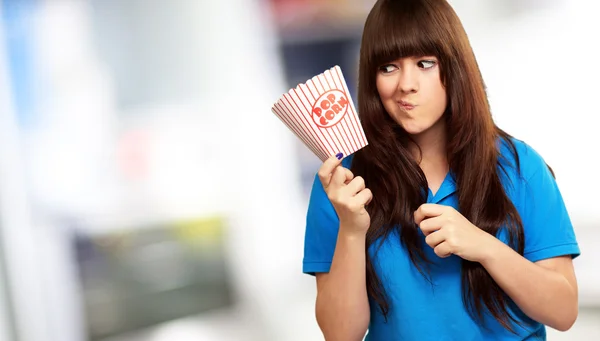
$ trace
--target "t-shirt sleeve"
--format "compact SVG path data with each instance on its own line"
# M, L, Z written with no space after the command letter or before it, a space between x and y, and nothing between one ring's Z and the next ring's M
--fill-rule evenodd
M524 207L521 217L525 234L525 242L524 257L532 262L555 257L569 255L574 258L580 255L580 251L570 217L555 178L540 155L530 148L524 161L528 163L524 176L524 191L523 195Z
M310 196L306 219L305 242L304 246L303 273L313 275L319 272L329 272L336 244L339 226L339 219L332 204L328 198L318 177L315 177Z

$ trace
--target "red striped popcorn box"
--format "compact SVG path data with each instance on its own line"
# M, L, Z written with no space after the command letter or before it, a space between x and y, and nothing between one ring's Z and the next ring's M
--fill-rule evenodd
M318 158L324 161L331 156L341 153L345 156L350 155L368 145L368 143L340 67L335 66L322 73L282 95L272 107L272 111Z

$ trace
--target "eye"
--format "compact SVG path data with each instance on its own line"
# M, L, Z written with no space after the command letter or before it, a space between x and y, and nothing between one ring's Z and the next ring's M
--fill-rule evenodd
M433 67L437 64L435 60L422 60L417 63L419 67L425 69L429 69Z
M397 67L391 64L387 64L389 65L384 65L379 68L380 71L385 74L386 73L390 73L394 71Z
M422 60L417 63L420 68L425 69L429 69L435 66L438 63L434 60Z

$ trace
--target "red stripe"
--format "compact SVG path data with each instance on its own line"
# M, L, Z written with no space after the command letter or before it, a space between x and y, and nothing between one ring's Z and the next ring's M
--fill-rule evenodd
M358 136L355 130L355 127L351 127L352 123L352 119L351 117L353 114L352 110L350 109L352 105L352 100L349 95L345 92L344 87L344 82L335 74L330 70L329 71L335 84L336 80L338 85L339 83L339 87L346 96L348 100L348 106L347 110L349 111L344 119L344 123L347 129L350 131L351 139L354 145L355 151L359 149L360 141L358 140Z
M328 150L323 142L323 141L327 142L327 140L320 137L313 124L311 124L301 112L300 108L296 104L294 99L288 93L283 95L287 105L285 106L294 111L295 115L298 116L301 121L305 123L305 127L308 133L312 129L313 134L312 135L315 140L316 141L320 142L322 149L329 154L333 153L333 149ZM290 98L295 102L295 108L290 101Z
M351 145L346 131L342 132L343 126L343 118L341 121L337 123L335 127L338 135L346 147L346 155L349 155L354 152ZM332 86L327 77L326 73L327 72L323 73L323 79L324 77L326 83L330 90L336 89L337 90L341 90L336 87L334 82L334 86Z
M363 146L367 145L366 144L366 140L362 126L358 120L358 116L355 110L353 105L351 106L353 113L351 121L353 125L358 139L357 142L358 142ZM338 66L336 69L336 73L342 82L343 85L345 90L345 92L350 98L349 92L346 85L345 80L342 73L340 68Z
M313 152L319 159L324 158L322 154L315 144L302 129L298 128L299 127L293 123L295 122L290 121L289 117L285 116L288 114L284 114L284 111L279 103L276 103L273 109L277 111L283 118L284 116L288 124L294 127L294 131L296 132L296 136L303 142L305 146Z
M346 150L345 151L346 155L350 155L353 151L351 151L346 140L345 136L340 133L339 128L338 129L336 125L337 131L336 129L338 139L346 146ZM326 90L330 90L335 89L335 87L331 87L331 85L328 80L324 72L322 76L322 77L325 81L326 82L329 89ZM325 87L321 79L319 79L320 82L323 87L324 89Z
M307 138L302 129L298 129L298 128L293 122L289 121L289 118L280 107L278 103L275 103L272 110L281 121L295 134L297 138L303 142L305 146L309 148L316 156L322 159L322 156L315 147L311 140Z
M353 118L352 122L358 135L361 137L361 143L364 147L367 143L366 142L366 137L364 134L364 130L362 129L362 125L357 120L358 115L357 114L354 110L353 106L351 106L352 109L354 114L352 118ZM342 73L341 74L341 70L338 66L335 71L342 81L344 85L345 92L349 98L349 93L346 86L345 85L345 80Z
M316 128L312 121L312 118L308 118L302 111L295 98L291 95L291 91L286 94L286 99L292 108L292 104L289 100L293 101L294 109L298 115L300 115L305 122L309 125L313 132L316 140L318 138L326 154L330 154L334 152L329 143L327 139L319 135L320 132L318 128ZM331 150L328 150L323 141L327 143L327 144ZM297 95L296 90L292 89L293 92Z
M338 153L337 147L336 145L334 149L332 145L331 146L332 138L331 140L331 136L328 131L327 133L329 134L330 138L330 139L325 138L325 140L331 149L329 152L331 156L332 155ZM311 108L307 108L296 91L296 89L292 89L298 98L301 102L307 113L311 114L312 106ZM317 128L316 129L324 136L323 129L315 125L310 125ZM295 104L299 107L298 103L294 100ZM300 90L302 91L302 89L300 86Z
M343 140L338 136L335 137L337 138L332 141L336 142L336 146L345 153L348 154L348 150L343 150L343 147L341 143L339 143L339 140ZM322 94L329 90L327 89L326 89L321 81L320 76L322 75L319 75L315 77L319 82L323 90ZM324 129L327 131L331 138L331 132L330 134L329 129ZM334 134L335 136L335 131Z
M354 139L346 126L345 127L346 121L346 117L344 117L339 123L338 125L341 126L344 131L345 142L349 145L351 150L349 150L348 155L355 152L358 148L356 146L354 142ZM326 76L325 79L330 87L330 88L335 88L343 92L344 93L343 87L339 86L335 82L335 80L330 70L326 70L325 74L326 73L328 72L333 84L333 87L331 85L328 78ZM350 98L346 97L348 100L348 102L350 102ZM349 108L350 104L350 103L346 104Z
M331 128L323 128L319 127L320 130L323 131L327 131L327 135L328 133L331 139ZM300 90L306 99L309 103L314 101L309 100L308 97L302 88L301 86L300 89ZM347 148L345 149L341 148L337 151L340 152L344 152L347 156L349 151ZM335 136L335 140L332 141L337 142L338 142L339 138L340 137L336 136L335 135L335 130L333 133L334 137ZM298 97L299 99L300 97L297 93Z
M320 155L322 155L322 147L319 147L316 142L318 141L314 138L310 137L309 130L306 126L304 122L301 121L303 120L297 120L297 122L294 118L290 118L295 115L294 114L288 107L289 106L284 103L284 98L283 98L279 100L278 105L281 109L283 111L287 113L290 120L297 123L298 130L303 132L304 136L306 136L306 141L311 141L311 142L317 152L318 151L320 152L314 154ZM305 129L301 129L300 125L304 125ZM286 101L287 103L287 99L285 99Z
M308 97L302 88L301 89L303 93L310 103L311 102L316 102L319 96L320 97L319 93L319 89L317 87L316 83L312 80L310 80L310 81L305 84L307 85L305 85L309 92L311 97L312 97L312 100ZM314 93L312 88L311 90L311 84L314 89L315 92ZM314 76L313 79L315 78ZM316 96L315 94L316 91Z

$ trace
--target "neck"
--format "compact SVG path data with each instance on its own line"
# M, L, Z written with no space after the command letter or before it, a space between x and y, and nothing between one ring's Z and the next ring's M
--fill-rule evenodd
M447 168L447 164L446 135L445 119L441 118L434 126L418 135L413 135L412 137L416 145L412 146L411 151L414 158L418 161L422 168L424 167L429 168L430 166Z

